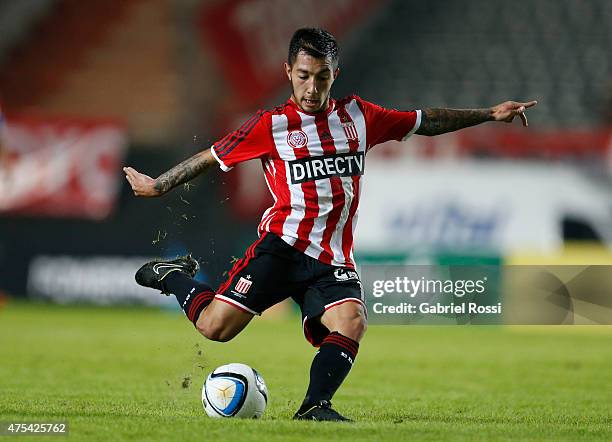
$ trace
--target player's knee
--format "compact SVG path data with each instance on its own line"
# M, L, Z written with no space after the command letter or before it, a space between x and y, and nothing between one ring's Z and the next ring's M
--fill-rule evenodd
M236 335L230 332L220 321L210 320L205 319L207 318L201 318L196 322L196 327L201 334L208 339L212 341L221 342L226 342L232 339Z
M356 308L341 318L341 323L338 330L344 335L359 342L367 330L367 320L363 308Z
M351 322L354 333L359 336L359 340L364 335L367 330L367 320L364 312L360 311L352 320Z

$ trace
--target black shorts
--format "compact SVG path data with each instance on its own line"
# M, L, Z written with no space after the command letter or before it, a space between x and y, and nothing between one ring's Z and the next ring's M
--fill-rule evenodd
M219 287L215 298L247 312L258 315L270 307L290 297L298 304L301 310L305 337L313 346L318 346L330 331L317 320L327 309L345 302L357 302L365 308L362 288L357 272L351 268L335 267L321 262L302 253L272 233L265 233L248 248L243 258L237 261L229 273L228 280Z

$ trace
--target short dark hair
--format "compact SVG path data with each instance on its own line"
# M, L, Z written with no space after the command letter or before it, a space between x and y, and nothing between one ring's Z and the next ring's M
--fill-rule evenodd
M295 61L299 52L302 51L316 58L329 58L337 65L339 58L339 50L337 42L334 36L327 31L320 28L300 28L294 33L289 45L288 59L288 63L291 67Z

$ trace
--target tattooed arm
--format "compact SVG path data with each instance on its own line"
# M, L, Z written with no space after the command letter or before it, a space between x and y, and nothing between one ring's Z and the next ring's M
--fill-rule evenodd
M141 173L130 167L124 167L123 170L136 196L151 197L160 196L166 193L175 187L187 182L204 172L217 162L209 149L202 151L186 160L154 179L147 175Z
M425 109L422 111L421 124L415 134L431 136L453 131L472 126L488 121L501 121L511 123L516 116L520 117L524 126L528 126L527 118L524 113L526 109L536 105L537 101L532 101L523 103L508 101L492 107L484 109L467 109L463 110L451 109Z

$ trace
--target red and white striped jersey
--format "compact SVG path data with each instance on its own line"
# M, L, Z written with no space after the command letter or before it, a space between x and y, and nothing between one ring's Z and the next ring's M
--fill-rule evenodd
M339 101L331 100L327 112L313 113L304 112L291 100L271 111L260 111L236 130L215 143L211 149L222 170L227 171L240 162L256 158L261 159L266 182L275 203L266 210L258 227L259 233L271 232L307 255L331 265L354 268L353 237L356 225L366 154L372 146L386 141L406 139L419 128L421 117L420 110L404 112L386 109L355 96L349 96Z

